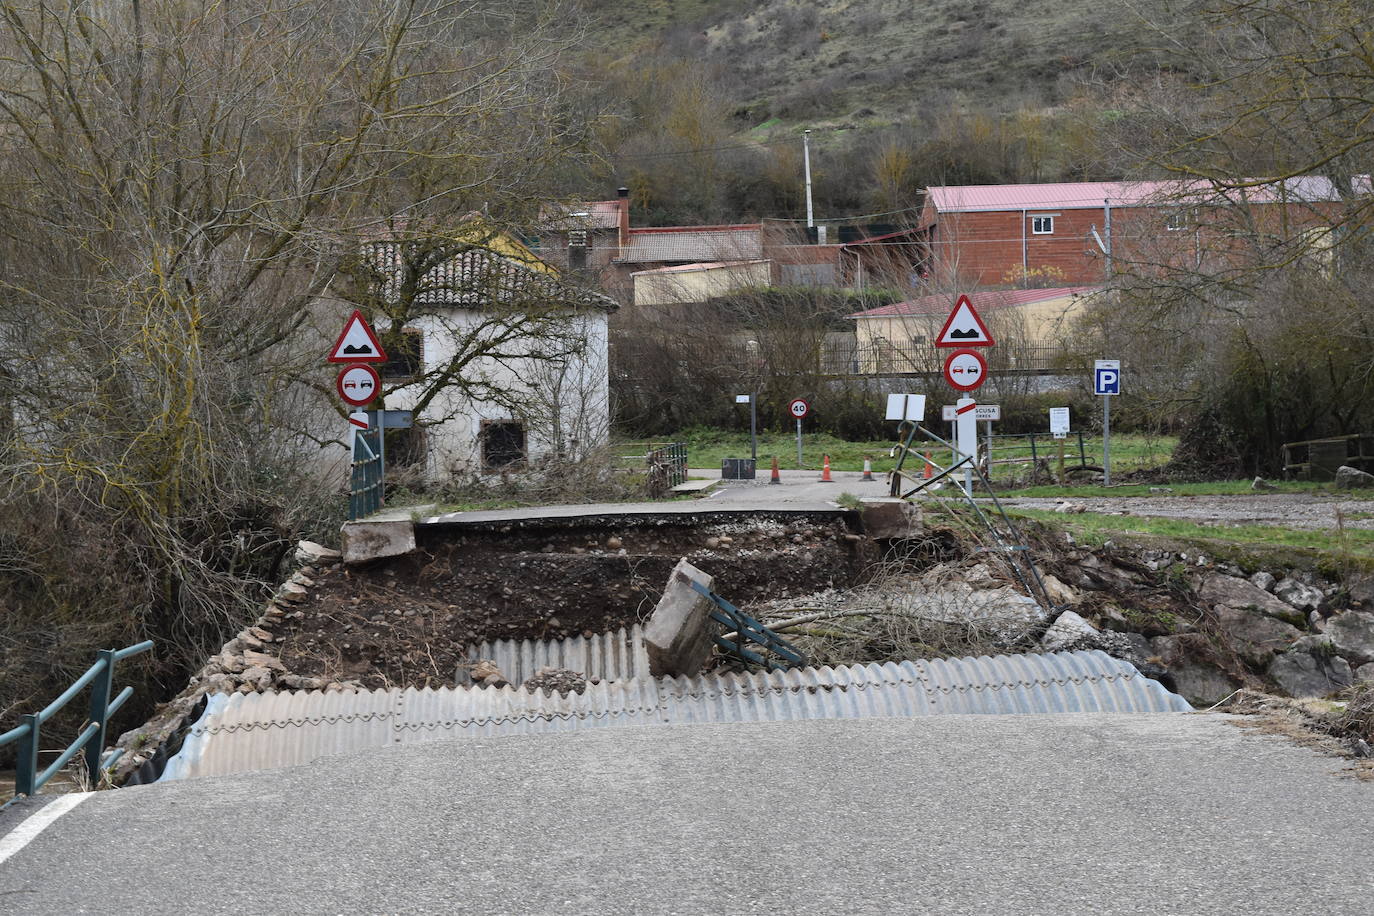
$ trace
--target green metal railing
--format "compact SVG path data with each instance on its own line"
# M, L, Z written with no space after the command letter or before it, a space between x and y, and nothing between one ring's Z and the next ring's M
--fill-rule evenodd
M380 510L384 500L383 486L382 429L355 433L349 496L349 520L357 520Z
M123 753L117 749L102 759L108 721L134 693L133 688L127 686L111 701L114 668L119 661L151 650L155 644L150 640L119 650L101 650L95 663L62 694L40 712L22 716L20 725L0 735L0 747L19 742L14 797L33 795L79 753L84 750L87 773L92 786L97 784L102 771L115 763ZM89 716L75 740L44 770L37 769L42 725L53 717L83 689L91 686Z

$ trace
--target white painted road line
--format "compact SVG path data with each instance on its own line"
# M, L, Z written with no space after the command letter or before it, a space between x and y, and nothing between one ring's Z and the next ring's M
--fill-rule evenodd
M88 792L63 795L43 807L0 839L0 866L23 848L60 817L94 794Z

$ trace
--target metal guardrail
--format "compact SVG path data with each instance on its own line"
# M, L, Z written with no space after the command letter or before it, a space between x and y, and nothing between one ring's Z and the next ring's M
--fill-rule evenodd
M383 468L381 452L383 429L356 432L354 441L349 496L349 520L353 521L379 511L383 504Z
M95 663L62 694L40 712L21 716L21 724L0 736L0 747L19 741L14 796L6 805L19 796L32 796L84 748L87 773L92 785L98 784L100 773L118 760L124 751L115 750L102 760L108 721L134 693L133 688L127 686L111 701L114 667L119 661L153 649L154 642L150 640L119 650L101 650ZM75 740L44 770L37 769L42 725L54 716L89 684L91 691L88 719Z

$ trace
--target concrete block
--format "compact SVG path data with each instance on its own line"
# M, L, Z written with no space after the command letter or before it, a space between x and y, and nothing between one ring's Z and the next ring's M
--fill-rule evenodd
M342 527L343 560L347 564L354 565L378 559L405 555L415 551L416 547L414 524L410 519L397 520L365 520L345 523Z
M644 641L648 656L650 672L654 676L677 675L695 675L701 672L713 648L713 637L721 633L724 627L708 616L714 604L691 587L693 580L709 590L714 579L682 558L673 570L662 596L644 629Z
M916 537L922 533L922 521L920 508L908 501L894 499L872 500L862 500L861 521L864 531L873 539L909 538Z

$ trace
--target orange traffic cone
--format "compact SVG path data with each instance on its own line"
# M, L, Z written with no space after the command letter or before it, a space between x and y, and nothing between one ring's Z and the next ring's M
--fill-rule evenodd
M929 479L933 477L933 466L930 457L930 453L928 450L925 454L925 462L923 474L923 479Z
M822 474L820 478L820 482L834 482L831 475L830 460L828 455L823 455L823 467Z
M771 477L769 481L770 485L780 485L781 481L778 459L775 455L772 460Z
M863 474L862 479L864 481L871 481L875 480L872 473L871 464L870 459L866 456L864 460Z

